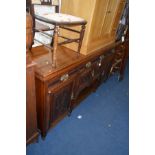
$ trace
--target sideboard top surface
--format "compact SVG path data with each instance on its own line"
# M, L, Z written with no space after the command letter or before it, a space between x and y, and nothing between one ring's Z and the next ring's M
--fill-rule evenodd
M57 75L69 70L70 69L72 69L81 64L86 62L95 57L107 51L107 50L112 48L112 47L116 45L114 44L109 45L109 46L87 55L80 54L78 58L77 55L78 54L74 51L65 47L61 46L58 47L57 54L57 62L56 60L57 67L55 68L52 67L52 54L46 47L42 46L36 47L31 49L32 60L36 65L36 70L35 68L36 74L36 75L39 79L44 80L50 79L53 77L57 76Z
M37 75L43 78L47 77L51 75L53 75L57 72L76 63L79 61L81 61L83 59L84 55L80 54L79 58L78 56L77 58L77 53L67 48L63 47L58 47L57 53L56 54L57 60L56 62L57 66L56 68L52 67L52 54L46 47L42 46L38 47L32 48L32 59L36 64L36 71Z

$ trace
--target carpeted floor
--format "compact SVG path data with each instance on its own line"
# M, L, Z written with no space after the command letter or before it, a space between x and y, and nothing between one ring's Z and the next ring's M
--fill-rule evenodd
M50 131L44 141L39 137L39 143L32 144L27 147L27 155L129 155L129 139L128 135L129 129L129 73L129 66L126 69L124 80L119 83L116 75L112 76L107 82L99 87L95 93L93 93L80 104L72 113L71 117L67 117L63 120L54 128Z

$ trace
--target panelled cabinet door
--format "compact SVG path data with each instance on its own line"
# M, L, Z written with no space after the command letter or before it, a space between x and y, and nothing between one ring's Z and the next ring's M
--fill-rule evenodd
M97 39L101 38L101 33L104 22L105 16L106 16L106 12L109 0L96 0L95 5L95 7L92 21L91 26L91 33L88 35L90 35L89 38L90 41L95 41Z
M54 121L58 119L58 117L62 115L69 110L71 100L73 84L73 80L71 78L69 81L69 79L65 81L64 81L61 83L55 86L56 87L49 88L48 93L48 100L50 107L50 117L49 121L50 120L49 124L50 124Z
M106 14L102 28L102 36L103 36L110 33L111 28L113 20L114 20L115 16L115 15L117 12L116 11L120 0L109 0L108 5L106 10Z

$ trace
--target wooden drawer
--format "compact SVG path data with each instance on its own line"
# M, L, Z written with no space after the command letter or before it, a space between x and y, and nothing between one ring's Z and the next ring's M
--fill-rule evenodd
M75 69L69 70L66 72L56 76L56 77L49 80L48 80L47 84L48 82L47 86L48 84L48 87L53 87L58 84L62 83L67 80L69 80L73 78L77 75L78 71L78 70L76 67Z

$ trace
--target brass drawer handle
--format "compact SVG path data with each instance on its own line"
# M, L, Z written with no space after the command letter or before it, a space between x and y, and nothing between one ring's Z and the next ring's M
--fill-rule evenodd
M102 63L101 64L101 60L98 64L99 67L101 67Z
M49 89L48 94L51 94L51 91Z
M102 64L102 60L106 57L103 55L101 55L100 58L98 65L100 68Z
M86 68L90 68L91 66L91 62L89 62L86 64Z
M69 75L67 74L65 74L61 76L60 80L62 81L66 81L69 77Z

